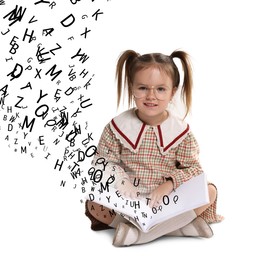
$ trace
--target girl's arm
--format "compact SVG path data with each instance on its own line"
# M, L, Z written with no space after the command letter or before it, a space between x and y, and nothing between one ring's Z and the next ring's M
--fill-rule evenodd
M189 132L187 136L184 140L178 147L177 151L176 152L176 158L177 164L176 168L169 176L172 180L174 188L175 189L183 183L187 181L193 177L203 173L203 171L199 161L199 147L197 142L192 132Z
M129 197L133 197L133 195L137 193L137 189L130 183L128 174L125 171L120 165L121 161L121 151L122 147L120 141L116 138L114 134L111 130L109 123L104 129L99 142L97 149L97 154L94 158L92 164L94 164L96 169L101 170L103 174L101 182L105 185L106 182L108 182L110 186L115 188L119 190L122 194Z
M203 172L199 160L199 147L197 142L195 138L191 132L190 132L184 140L178 147L176 154L176 160L177 164L176 169L169 175L165 177L166 181L158 187L150 194L151 202L151 206L158 206L162 199L164 195L169 195L172 191L191 178Z

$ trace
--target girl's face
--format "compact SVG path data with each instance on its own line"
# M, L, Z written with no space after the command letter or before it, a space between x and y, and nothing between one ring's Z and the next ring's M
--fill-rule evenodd
M160 70L156 67L148 67L150 68L140 70L135 74L134 81L132 88L133 93L135 102L138 110L138 116L141 120L147 124L152 125L157 125L163 122L167 117L167 110L168 104L171 100L177 88L173 86L172 79L164 72Z

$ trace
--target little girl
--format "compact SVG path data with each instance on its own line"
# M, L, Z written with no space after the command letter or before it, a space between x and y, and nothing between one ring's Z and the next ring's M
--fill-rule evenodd
M128 110L114 118L105 127L100 139L98 147L98 157L104 157L109 163L109 167L116 167L114 187L127 197L135 198L138 191L140 195L146 195L151 199L150 206L158 206L164 195L169 195L172 191L191 178L203 173L199 160L199 148L196 140L187 123L183 120L178 118L168 108L181 82L181 96L185 105L185 116L190 112L192 93L192 74L188 54L182 51L175 51L169 56L159 53L141 55L132 50L126 50L119 58L116 71L119 106L122 94L122 85L128 94L129 108L135 101L135 107ZM217 191L214 185L208 184L208 188L210 203L167 220L146 233L142 232L118 214L110 214L111 210L88 200L86 204L86 214L92 222L91 227L94 231L111 228L117 228L114 235L113 246L123 246L146 243L165 235L178 236L190 236L211 237L213 233L209 225L211 223L220 222L223 218L216 214ZM180 73L173 59L180 59L183 70L183 79L180 79ZM134 186L134 180L139 180L139 185Z

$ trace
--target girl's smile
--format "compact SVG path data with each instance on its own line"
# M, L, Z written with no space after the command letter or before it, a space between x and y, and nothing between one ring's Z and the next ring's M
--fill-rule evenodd
M145 103L143 104L147 107L157 107L158 105L157 104L149 103Z

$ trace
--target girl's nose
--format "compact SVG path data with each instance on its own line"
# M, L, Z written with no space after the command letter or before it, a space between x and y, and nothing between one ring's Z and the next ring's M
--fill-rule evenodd
M148 87L147 94L146 98L151 99L149 98L156 99L155 90L154 86L153 86L149 88Z

